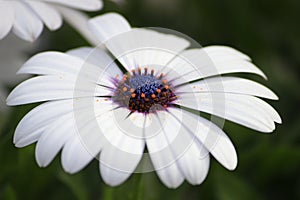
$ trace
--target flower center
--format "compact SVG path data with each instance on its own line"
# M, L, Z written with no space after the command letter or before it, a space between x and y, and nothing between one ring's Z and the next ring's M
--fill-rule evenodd
M144 72L143 73L140 67L136 70L132 70L131 74L129 73L125 74L121 80L117 79L115 84L116 88L114 91L113 99L115 103L119 104L120 106L128 108L132 112L136 111L142 113L147 113L165 109L172 104L170 103L178 98L176 96L173 92L174 88L172 86L165 78L163 74L161 74L158 76L154 75L154 69L148 74L148 68L144 68Z

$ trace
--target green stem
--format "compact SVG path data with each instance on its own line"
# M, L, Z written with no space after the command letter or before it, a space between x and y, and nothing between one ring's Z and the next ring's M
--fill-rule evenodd
M142 198L143 196L144 183L143 181L142 174L137 175L139 176L137 182L137 187L136 198L134 199L140 200L144 199Z
M106 200L113 200L113 188L112 188L108 186L104 186L103 189L103 198L101 199Z

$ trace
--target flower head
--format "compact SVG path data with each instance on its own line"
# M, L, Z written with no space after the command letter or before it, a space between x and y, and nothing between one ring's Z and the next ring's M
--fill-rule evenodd
M163 183L168 187L176 188L185 180L192 184L201 184L207 175L210 162L210 154L229 170L235 169L237 165L237 156L234 146L222 129L211 121L199 115L200 112L212 114L262 132L272 132L275 128L275 122L281 123L280 116L271 106L259 98L278 99L274 93L260 84L250 80L226 75L226 74L240 72L257 74L264 77L264 73L253 64L248 56L229 47L219 46L212 46L201 48L189 48L190 42L182 37L142 28L131 28L128 22L120 15L111 13L91 19L89 23L92 30L108 50L86 47L72 50L66 53L54 52L47 52L36 55L24 64L19 73L39 75L22 83L13 90L7 99L8 105L18 105L37 102L45 102L28 113L19 124L15 133L14 142L18 148L37 142L36 157L39 166L47 166L62 148L62 165L66 172L74 173L84 168L94 157L100 160L100 170L103 180L110 185L118 185L125 181L134 171L143 172L155 170ZM137 167L143 157L150 160L153 165L144 165Z
M66 8L67 7L83 10L89 11L93 11L101 9L102 5L102 0L45 0L11 0L7 1L0 1L0 39L4 38L10 31L12 29L15 34L21 38L28 41L34 41L41 33L43 29L43 23L51 30L55 30L59 28L62 24L62 15L64 16L70 13L70 15L74 15L73 11Z

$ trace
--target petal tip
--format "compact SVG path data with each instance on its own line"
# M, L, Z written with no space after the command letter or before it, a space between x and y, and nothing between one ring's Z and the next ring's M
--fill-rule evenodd
M20 148L24 147L18 143L20 142L17 141L15 142L14 143L15 147Z
M46 163L45 160L41 159L39 155L38 154L37 152L35 158L36 156L36 162L39 167L43 168L47 167L49 163Z

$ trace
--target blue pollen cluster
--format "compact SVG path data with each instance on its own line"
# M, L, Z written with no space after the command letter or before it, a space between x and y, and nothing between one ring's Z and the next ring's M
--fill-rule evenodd
M148 68L144 68L144 72L143 73L140 67L136 70L132 70L131 74L129 73L125 74L121 80L117 80L115 84L116 88L114 91L113 101L118 104L122 107L126 107L132 112L147 113L165 109L170 106L173 101L177 99L176 95L173 93L174 89L170 83L166 80L163 74L155 77L153 69L149 74L148 72Z

